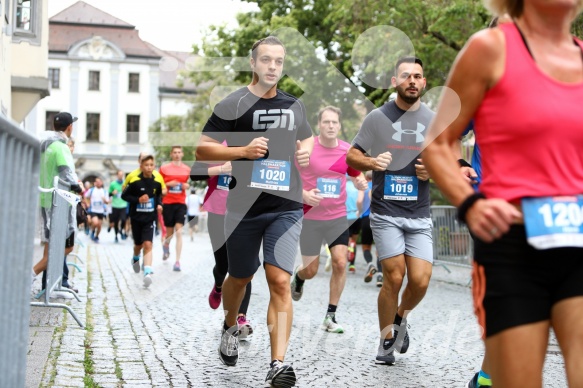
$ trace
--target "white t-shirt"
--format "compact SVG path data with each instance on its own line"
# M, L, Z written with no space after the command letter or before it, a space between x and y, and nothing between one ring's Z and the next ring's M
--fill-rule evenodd
M189 216L198 216L200 213L200 206L202 202L199 196L195 194L189 194L186 201L187 203L187 211Z
M103 188L98 188L94 187L89 189L85 195L85 197L90 199L90 207L89 211L92 213L107 214L107 209L104 197L107 202L109 199L109 195L107 191Z

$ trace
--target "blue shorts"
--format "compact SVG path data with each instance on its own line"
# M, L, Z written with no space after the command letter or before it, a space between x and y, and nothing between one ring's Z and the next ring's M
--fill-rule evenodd
M260 265L259 252L263 241L264 264L270 264L287 272L291 275L293 271L298 247L298 243L302 226L303 209L266 213L249 217L228 211L225 216L225 230L229 267L229 275L238 278L246 278L254 275Z

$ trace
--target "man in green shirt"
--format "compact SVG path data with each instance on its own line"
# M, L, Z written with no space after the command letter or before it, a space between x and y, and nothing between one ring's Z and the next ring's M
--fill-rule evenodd
M70 185L72 191L78 194L82 192L78 182L78 178L75 172L75 167L72 155L67 143L68 139L71 135L73 130L73 123L78 119L67 112L59 112L54 119L54 131L46 131L41 138L41 152L40 187L47 189L53 188L54 178L57 176ZM48 248L51 210L52 202L52 193L40 193L41 213L43 221L43 226L42 241L44 244L43 258L34 266L32 276L33 280L41 272L46 270L48 258ZM65 244L65 257L73 250L74 242L74 234L75 222L73 218L73 213L69 212L68 232Z
M124 172L121 170L117 170L117 180L111 182L109 189L109 193L111 200L112 212L109 218L110 222L109 229L114 228L115 236L115 242L118 243L118 233L120 234L122 239L125 241L126 237L124 228L127 217L127 202L121 198L123 184L124 180Z

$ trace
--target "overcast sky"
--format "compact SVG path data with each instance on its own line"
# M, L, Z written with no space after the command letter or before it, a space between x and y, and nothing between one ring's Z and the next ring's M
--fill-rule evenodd
M183 0L163 1L127 0L85 0L85 2L124 21L136 26L142 39L151 43L163 50L190 51L193 43L200 43L203 31L209 26L226 24L230 26L236 26L235 15L239 12L245 12L257 9L257 4L235 0ZM77 2L77 0L49 0L48 5L49 18Z

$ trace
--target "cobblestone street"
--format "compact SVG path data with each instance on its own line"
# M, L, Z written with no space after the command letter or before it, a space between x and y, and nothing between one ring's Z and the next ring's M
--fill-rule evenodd
M34 365L35 337L31 334L28 371L36 370L42 386L59 387L78 387L89 386L112 387L154 386L165 387L262 387L269 362L268 332L265 321L269 293L262 268L255 276L248 316L256 332L249 342L241 342L238 366L227 368L220 362L217 354L223 310L211 310L208 305L208 294L213 284L212 272L213 258L208 235L203 233L196 234L193 243L185 234L181 272L172 272L174 241L171 246L171 258L166 262L161 262L162 250L158 238L154 248L154 280L149 289L142 288L142 274L135 274L130 265L132 244L129 240L114 245L113 234L102 233L101 244L93 244L83 235L79 237L85 246L76 248L85 262L83 271L74 273L73 281L80 290L82 302L67 301L88 327L84 331L64 312L34 308L30 333L40 333L54 326L49 356L44 365ZM298 377L297 387L463 387L479 367L483 350L479 328L473 315L470 289L465 284L469 278L469 270L457 268L449 275L442 267L434 266L434 277L426 298L410 316L411 347L406 355L397 355L396 366L378 366L374 364L378 342L377 299L378 289L374 282L363 283L364 261L359 254L356 274L347 274L347 282L337 313L338 322L345 328L345 334L332 334L319 329L328 305L329 273L325 272L322 261L317 277L306 283L302 300L294 303L294 320L287 361L292 362ZM545 387L566 387L562 358L552 338L547 358ZM27 372L27 386L37 386L31 377L32 372Z

